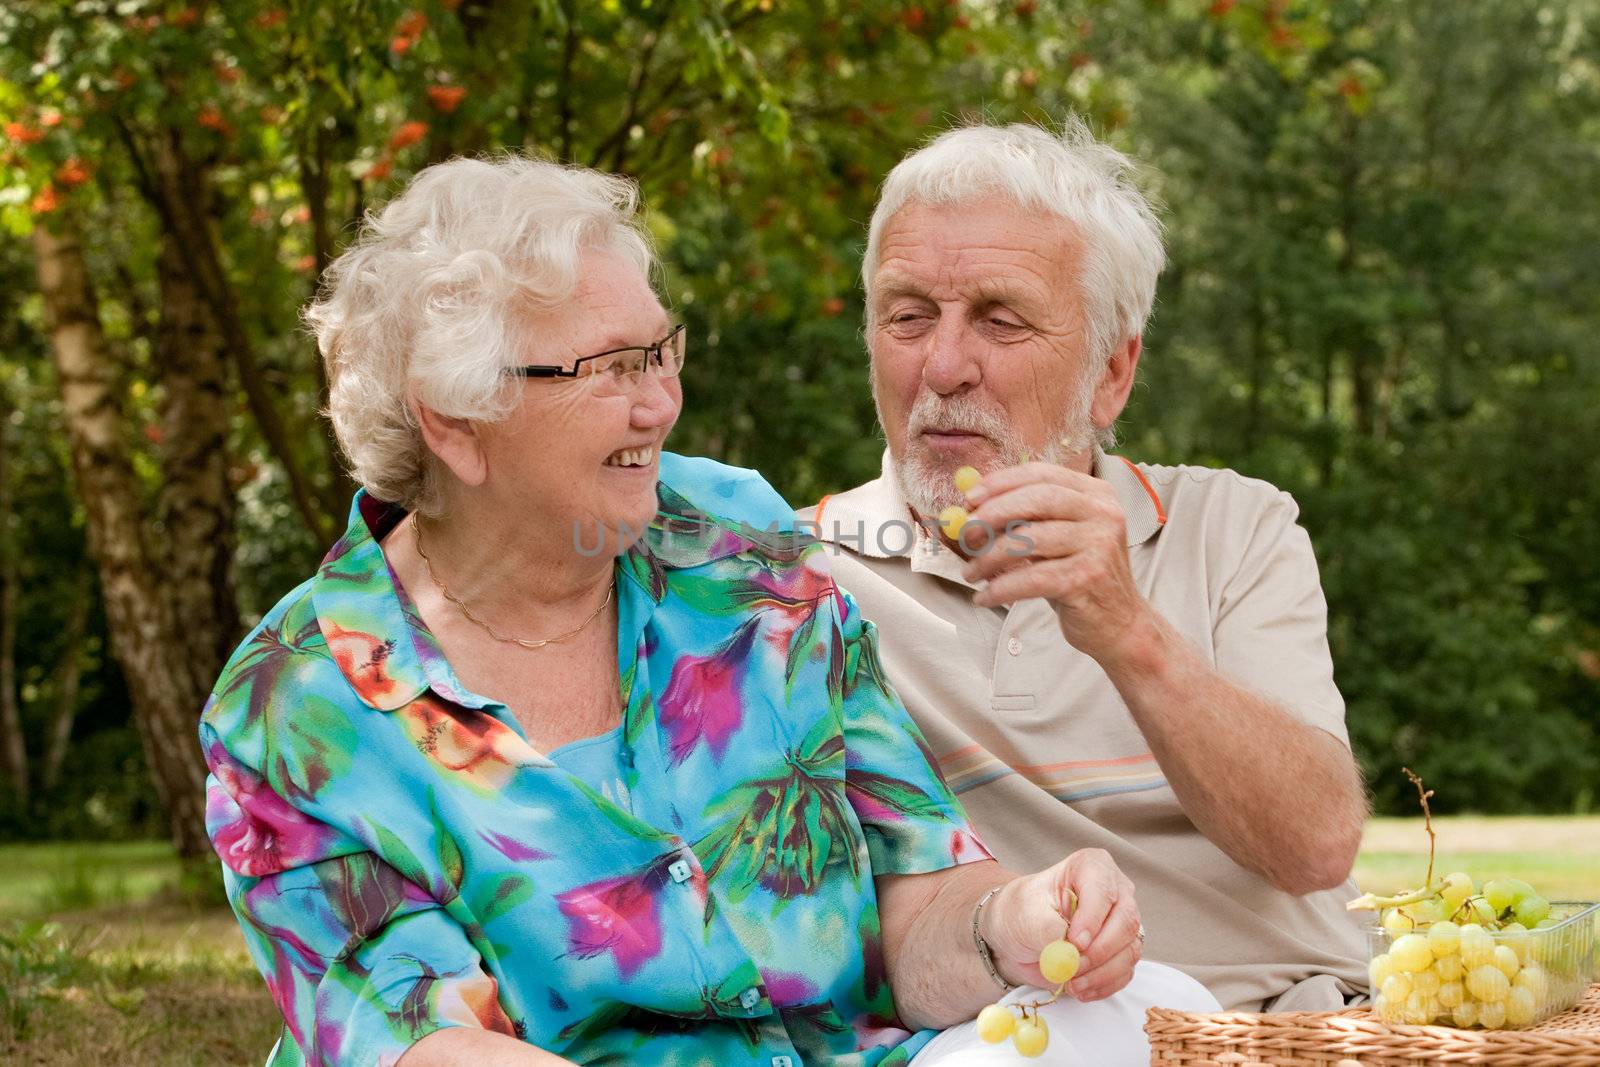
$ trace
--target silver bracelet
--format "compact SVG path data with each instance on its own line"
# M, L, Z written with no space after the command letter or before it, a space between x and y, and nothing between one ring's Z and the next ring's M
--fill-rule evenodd
M990 949L980 933L980 922L983 909L989 901L1003 887L997 886L989 890L979 898L973 912L971 926L972 937L974 946L987 971L1000 986L1005 993L1009 993L1017 987L1007 981L998 971Z

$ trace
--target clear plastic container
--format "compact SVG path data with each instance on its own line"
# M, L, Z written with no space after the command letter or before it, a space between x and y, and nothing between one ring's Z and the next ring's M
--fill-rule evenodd
M1375 1012L1386 1022L1519 1030L1577 1005L1595 976L1600 960L1600 903L1562 901L1551 904L1551 925L1529 931L1489 931L1482 927L1464 927L1452 946L1449 936L1431 937L1426 927L1410 934L1393 935L1376 924L1367 929ZM1415 939L1427 947L1426 957Z

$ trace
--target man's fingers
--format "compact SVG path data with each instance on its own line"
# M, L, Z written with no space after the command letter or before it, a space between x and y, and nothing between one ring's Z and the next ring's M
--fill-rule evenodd
M982 548L978 550L978 536L963 536L963 545L972 557L963 569L963 576L969 581L987 580L1029 563L1068 557L1090 543L1091 532L1084 524L1068 521L1027 522L1008 528L984 528Z
M1002 528L1011 521L1038 521L1054 519L1089 519L1106 513L1105 503L1081 490L1052 483L1030 483L1005 492L984 497L983 503L970 509L973 518L981 520L996 528Z
M1085 955L1100 935L1107 918L1118 902L1118 887L1114 879L1096 864L1076 873L1067 886L1077 897L1077 907L1071 916L1068 940Z
M1134 968L1141 954L1140 944L1136 940L1110 959L1078 975L1067 987L1067 992L1081 1001L1094 1001L1113 994L1123 988L1131 980Z
M989 580L988 584L974 595L973 602L981 607L1012 603L1029 598L1054 598L1060 595L1071 576L1072 558L1033 562L1023 561L1020 565Z
M1131 943L1137 942L1137 936L1140 924L1138 909L1134 900L1129 897L1119 897L1093 939L1083 951L1085 956L1095 961L1113 958Z
M967 494L968 500L975 504L1024 485L1046 482L1084 491L1092 491L1098 482L1092 475L1055 464L1039 462L1033 462L991 471Z

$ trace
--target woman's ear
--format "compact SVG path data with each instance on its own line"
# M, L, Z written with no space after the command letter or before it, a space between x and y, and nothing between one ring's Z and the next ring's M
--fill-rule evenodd
M441 415L413 397L410 403L425 442L430 450L460 481L469 486L480 486L487 477L487 460L477 424L469 420Z
M1097 385L1091 407L1091 420L1097 429L1104 429L1114 424L1121 414L1127 402L1135 380L1135 373L1142 351L1142 335L1136 335L1119 346L1113 353Z

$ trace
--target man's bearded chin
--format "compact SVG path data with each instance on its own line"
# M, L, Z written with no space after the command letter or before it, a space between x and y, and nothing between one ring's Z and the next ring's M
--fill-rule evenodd
M964 503L964 498L953 482L955 467L927 446L921 434L930 429L976 433L987 440L989 457L975 465L984 473L1019 464L1030 458L1058 464L1094 446L1098 433L1087 411L1092 395L1074 399L1073 408L1048 442L1029 446L997 411L980 406L967 396L942 397L930 391L920 393L908 418L903 453L892 458L902 496L919 515L935 516L948 506Z

